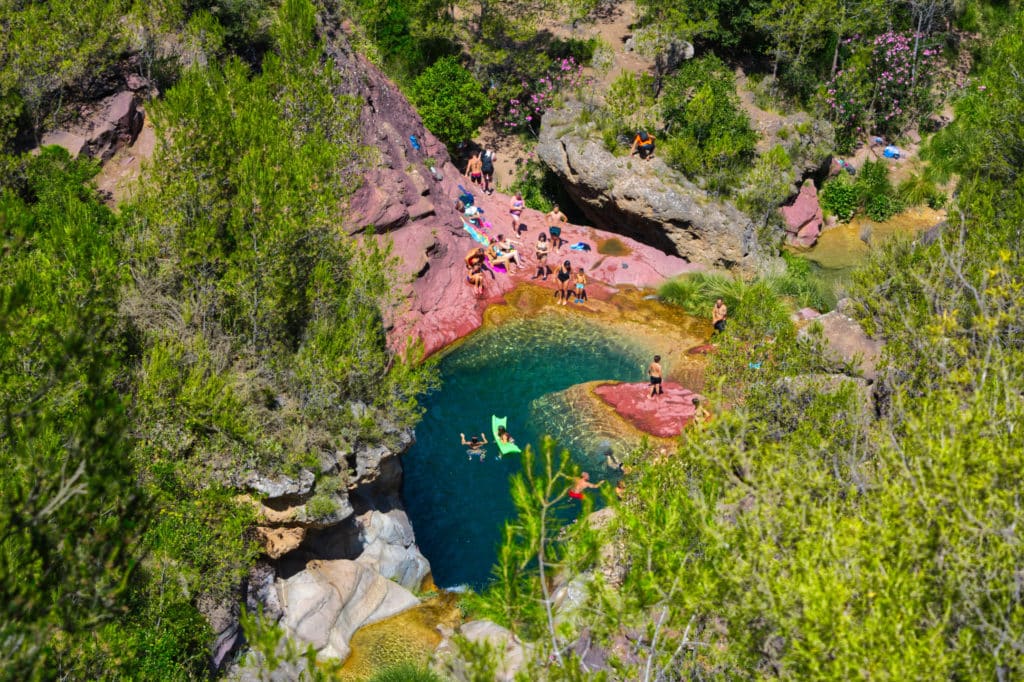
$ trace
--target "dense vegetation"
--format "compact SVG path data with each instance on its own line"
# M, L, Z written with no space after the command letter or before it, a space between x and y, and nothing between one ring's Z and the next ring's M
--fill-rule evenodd
M711 54L653 78L626 73L608 92L609 146L622 150L621 134L641 125L657 133L668 159L768 222L794 180L789 146L755 156L753 131L735 101L731 59L767 60L763 89L779 104L817 107L836 124L840 146L868 134L927 130L937 94L963 85L954 122L927 143L927 169L894 189L881 165L830 181L821 193L826 209L843 218L860 209L879 221L906 203L943 203L939 183L958 182L947 229L932 243L891 245L856 275L850 310L888 345L871 405L856 384L808 383L804 376L857 371L827 360L816 338L797 339L786 301L828 309L835 303L799 259L753 282L701 275L666 284L664 298L696 311L722 296L732 310L731 325L709 370L717 417L663 460L638 451L614 525L601 534L581 523L562 531L557 520L572 467L548 442L513 490L520 516L507 527L492 590L466 603L535 642L532 676L585 678L566 646L585 629L600 643L631 636L641 662L615 661L622 679L715 677L1013 679L1024 675L1024 608L1020 597L1023 385L1024 84L1024 13L1014 3L862 0L641 0L640 34L657 53L682 36ZM384 343L388 252L352 241L337 230L345 199L355 188L368 152L354 143L356 103L335 96L336 76L316 31L317 7L306 0L0 2L4 40L0 42L0 458L0 636L3 679L187 679L206 676L211 634L199 606L228 603L257 551L248 533L255 512L234 498L243 474L293 472L333 452L384 439L381 423L411 424L432 374L415 352L396 358ZM537 129L512 103L554 100L602 46L535 30L543 17L583 18L592 2L463 2L351 0L337 11L354 20L357 44L397 77L447 143L459 144L492 110L524 131ZM134 200L114 214L88 184L98 168L52 148L34 156L13 153L74 112L66 103L101 93L115 63L131 57L165 94L148 107L163 140ZM620 589L589 582L590 607L554 622L549 577L588 572L613 538L628 571ZM960 29L981 34L975 48L983 70L969 87L941 65L960 50ZM321 477L311 513L328 517L344 477ZM494 658L467 649L485 678ZM523 189L540 188L543 176L531 165Z
M0 632L6 651L2 677L182 679L205 676L211 633L197 606L230 602L257 549L247 533L254 511L233 499L246 471L272 475L318 464L320 456L382 439L381 423L410 424L417 414L416 398L432 375L413 350L406 360L386 349L382 313L392 301L384 274L389 255L373 246L359 247L338 229L343 200L357 186L365 152L353 143L357 109L351 101L334 96L335 73L315 35L314 6L302 0L289 0L264 18L268 48L256 73L237 55L189 69L150 111L163 140L135 201L116 215L102 205L88 183L97 168L53 148L38 156L6 157L0 211L4 240L0 305L3 429L0 451L5 466L0 547L4 609ZM308 513L333 514L331 493L347 482L324 476Z

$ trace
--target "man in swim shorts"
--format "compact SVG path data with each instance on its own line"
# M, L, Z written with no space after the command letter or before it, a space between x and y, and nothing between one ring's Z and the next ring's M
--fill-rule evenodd
M726 324L726 320L728 309L721 298L717 299L712 312L712 320L715 332L720 333L724 332Z
M485 453L482 447L488 443L484 434L482 432L479 439L475 436L471 437L468 441L463 433L460 433L462 446L463 445L470 447L467 451L468 457L471 460L474 455L479 456L481 462L485 457Z
M561 228L560 223L567 223L567 217L560 210L556 203L551 212L547 213L545 217L548 225L551 238L552 247L557 250L565 241L561 237Z
M651 388L650 397L652 397L656 394L663 395L662 380L662 368L660 364L660 355L655 355L652 361L648 367L648 371Z
M583 500L584 497L583 492L588 489L594 489L599 488L603 481L599 484L594 484L589 481L589 472L583 472L575 481L568 493L569 497L575 500Z
M483 176L482 169L482 163L479 152L472 156L467 164L466 173L474 184L481 185Z

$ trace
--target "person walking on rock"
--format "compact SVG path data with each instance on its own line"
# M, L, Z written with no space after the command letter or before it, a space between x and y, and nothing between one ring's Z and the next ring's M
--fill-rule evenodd
M483 190L485 194L493 194L494 190L492 185L493 181L494 167L494 161L495 155L493 150L486 149L481 156L481 169L483 181Z
M482 184L482 179L483 175L482 170L482 162L479 153L473 155L467 164L466 173L472 182L478 186Z

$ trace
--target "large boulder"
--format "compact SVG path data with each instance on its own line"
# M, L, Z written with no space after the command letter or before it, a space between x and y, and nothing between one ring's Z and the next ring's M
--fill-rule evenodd
M132 144L142 129L144 116L142 110L138 106L138 96L131 91L126 90L110 96L83 111L83 116L80 122L68 128L47 132L41 139L41 145L56 145L64 147L73 156L84 154L90 157L104 162L110 159L118 149Z
M312 645L320 657L344 659L349 655L351 637L359 628L400 613L417 605L419 600L405 588L385 578L371 568L357 562L346 560L310 561L304 570L277 584L278 597L284 614L281 623L289 635L303 643Z
M838 309L817 318L809 325L798 332L799 337L811 337L819 328L826 345L826 353L830 360L845 364L869 381L874 381L878 375L877 367L881 356L881 352L884 345L882 341L870 338L857 322Z
M645 383L610 383L597 386L593 393L614 409L617 414L643 432L659 438L672 438L680 435L683 429L692 421L695 411L692 401L700 396L678 384L666 381L663 385L663 394L650 397L650 385Z
M727 201L718 200L657 158L646 162L630 157L618 157L606 150L592 123L577 124L583 105L572 102L564 108L545 112L536 154L562 181L567 191L589 220L600 228L626 235L691 262L711 266L752 270L756 256L756 231L752 220Z
M787 242L792 245L808 248L815 244L821 232L823 223L823 214L818 200L817 191L813 181L807 180L802 185L799 193L791 202L780 209L786 224L787 236Z
M429 561L419 552L411 524L405 511L397 508L385 512L372 510L360 515L356 520L362 550L356 561L374 570L386 578L393 580L407 589L418 590L430 571Z

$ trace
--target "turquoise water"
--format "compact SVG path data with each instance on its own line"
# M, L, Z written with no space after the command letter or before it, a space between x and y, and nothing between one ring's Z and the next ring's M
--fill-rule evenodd
M562 433L575 460L588 468L594 481L608 478L609 470L597 465L597 453L576 451L584 441L571 438L573 417L569 410L544 409L551 404L551 395L573 385L600 379L627 381L646 380L647 353L624 338L615 337L573 315L550 314L531 319L515 320L478 332L440 362L442 387L424 399L425 415L416 430L416 443L403 458L404 482L403 494L419 547L431 564L435 584L446 588L464 584L479 588L489 580L502 525L514 512L509 489L509 477L521 470L518 454L499 458L495 445L487 445L485 460L467 459L466 447L460 444L460 431L469 436L483 432L491 442L491 415L508 416L508 429L519 445L537 444L542 433Z

